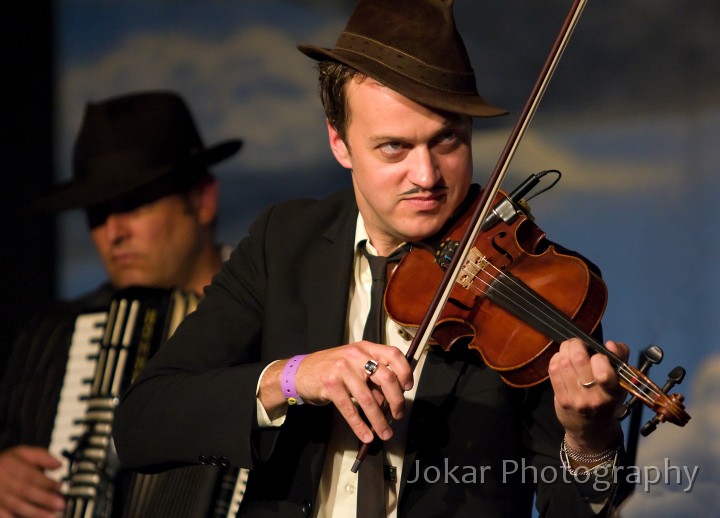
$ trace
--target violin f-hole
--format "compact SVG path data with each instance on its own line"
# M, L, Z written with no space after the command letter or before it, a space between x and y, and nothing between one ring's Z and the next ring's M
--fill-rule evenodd
M510 252L501 246L501 240L507 238L508 234L506 231L501 231L494 235L491 241L492 248L502 256L506 259L507 263L503 265L498 264L498 261L493 261L493 263L499 270L504 270L513 265L514 259Z

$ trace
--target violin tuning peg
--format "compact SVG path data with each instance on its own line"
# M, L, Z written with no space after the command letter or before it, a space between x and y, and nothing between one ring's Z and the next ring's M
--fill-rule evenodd
M639 368L640 372L646 373L652 365L659 364L662 360L664 355L663 351L660 347L655 345L649 346L641 352L641 362Z
M663 393L667 394L674 386L682 382L685 376L686 372L684 368L680 366L673 368L668 375L668 379L661 389ZM654 416L642 426L640 432L642 436L646 437L655 430L660 422L660 418L658 416Z
M646 375L652 365L658 364L662 361L664 354L662 349L656 345L650 345L641 352L639 358L639 370ZM628 400L619 407L616 413L616 418L621 421L631 414L632 410L638 403L638 398L635 396L631 396Z
M640 432L643 437L646 437L652 433L658 427L659 419L655 416L645 423L641 429Z
M662 391L666 393L676 385L681 383L684 379L686 372L684 368L680 366L676 366L668 375L668 379L662 389Z
M625 418L629 416L636 401L635 395L628 399L628 401L624 403L619 406L616 412L616 416L617 420L621 421L625 419Z

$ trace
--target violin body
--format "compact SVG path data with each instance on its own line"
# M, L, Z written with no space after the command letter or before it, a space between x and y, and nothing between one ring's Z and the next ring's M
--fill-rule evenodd
M546 239L546 235L526 213L521 213L511 224L501 220L488 230L479 234L433 330L432 340L446 351L460 342L477 351L488 366L499 372L505 382L514 387L528 387L547 379L549 362L565 335L546 322L542 316L547 311L560 312L584 332L592 334L598 326L607 304L607 290L604 282L581 258L559 250ZM456 218L441 238L414 245L390 277L385 295L385 306L389 316L403 327L415 328L420 324L445 273L444 258L465 232L476 202ZM494 204L503 200L506 194L499 192Z

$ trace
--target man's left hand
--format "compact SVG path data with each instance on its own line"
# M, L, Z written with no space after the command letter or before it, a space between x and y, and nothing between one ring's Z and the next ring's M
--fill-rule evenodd
M559 420L565 429L567 444L574 450L590 454L600 452L617 442L621 432L620 424L616 417L616 409L627 393L619 386L617 374L606 355L602 354L590 355L586 346L581 340L574 338L562 343L557 353L552 357L548 369L555 396L555 409ZM628 356L628 347L621 343L607 340L606 348L626 362Z

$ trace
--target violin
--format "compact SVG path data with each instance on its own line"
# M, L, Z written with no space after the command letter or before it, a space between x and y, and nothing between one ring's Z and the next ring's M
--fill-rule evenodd
M683 396L679 394L668 395L638 369L627 364L592 336L599 324L607 303L607 288L601 277L580 257L551 243L531 217L527 209L513 202L516 209L508 218L497 218L489 229L487 224L473 244L432 331L433 344L448 352L456 344L462 343L479 354L486 365L496 371L508 385L521 388L535 385L547 379L550 359L558 350L560 342L578 336L593 352L605 354L618 373L620 386L657 413L660 422L668 421L683 427L690 418L682 404ZM479 199L478 192L470 194L471 203L434 238L413 245L391 275L385 292L385 307L389 317L404 327L413 328L419 327L465 231ZM506 203L510 198L502 190L496 196L494 207Z

